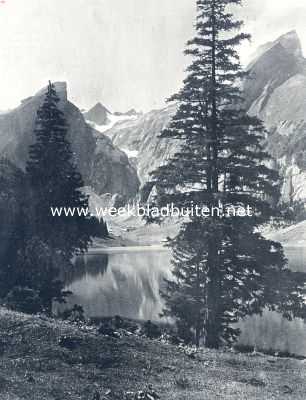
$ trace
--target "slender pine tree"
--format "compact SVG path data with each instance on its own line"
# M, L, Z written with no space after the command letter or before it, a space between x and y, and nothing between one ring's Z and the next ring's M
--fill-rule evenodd
M84 209L88 208L88 198L82 192L83 182L74 162L70 144L67 138L68 127L63 113L59 107L60 100L53 85L50 81L48 87L43 104L38 110L35 130L36 142L31 146L29 158L26 169L32 193L31 236L36 236L45 243L55 252L59 252L68 259L77 251L85 251L90 243L92 231L92 220L84 215L77 215L73 218L65 216L55 217L51 215L51 207L67 207Z
M302 315L304 311L302 303L302 292L304 280L288 272L281 244L267 240L261 235L259 227L268 221L274 213L271 200L279 196L279 178L277 173L269 168L269 155L264 151L263 144L266 133L262 124L258 119L249 116L243 106L243 99L239 83L244 77L237 50L242 41L250 37L239 31L243 23L235 19L229 8L240 4L242 0L197 0L196 36L187 43L186 54L192 58L182 90L170 99L178 103L178 109L168 128L160 136L177 140L179 150L169 161L152 174L152 180L157 189L156 205L161 207L171 203L180 208L194 209L195 205L206 211L191 215L182 225L179 234L169 243L173 251L173 280L167 281L167 289L163 293L166 303L164 314L172 316L183 330L193 334L195 343L199 345L202 340L207 347L218 348L221 344L234 342L240 332L232 325L244 316L263 311L265 307L292 315L294 309ZM252 209L251 216L236 213L239 207ZM231 212L220 215L216 210L220 205ZM280 287L286 287L286 292L280 293ZM282 284L285 279L289 279L286 285Z

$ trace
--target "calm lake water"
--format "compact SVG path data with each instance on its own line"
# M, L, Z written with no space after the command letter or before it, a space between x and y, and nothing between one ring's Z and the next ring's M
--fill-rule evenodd
M162 287L164 278L170 278L170 255L168 251L158 251L140 250L129 252L123 250L111 254L87 255L76 259L74 270L66 276L67 289L71 290L73 294L68 301L69 306L76 304L82 305L87 315L93 317L119 315L135 319L158 320L163 307L163 303L159 292ZM301 320L296 320L289 322L275 313L267 312L261 317L250 317L240 323L242 331L239 343L260 348L279 350L306 356L306 324ZM291 268L296 271L306 271L306 248L287 248L286 253Z

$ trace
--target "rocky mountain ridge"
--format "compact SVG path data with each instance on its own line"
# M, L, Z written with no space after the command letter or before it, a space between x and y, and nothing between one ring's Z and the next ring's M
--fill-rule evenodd
M137 113L134 109L127 113L113 113L101 103L96 104L90 111L83 113L67 99L67 84L58 82L56 87L61 99L60 105L65 113L69 126L69 135L76 162L84 178L86 185L91 186L97 194L119 194L127 198L133 198L138 193L139 183L143 186L149 179L150 172L166 161L178 149L179 143L159 138L160 133L169 123L176 109L176 104L171 104L162 109L143 114ZM292 31L260 47L247 68L250 77L243 84L249 114L259 116L264 122L269 132L267 136L267 148L275 160L275 164L279 169L284 179L282 191L284 201L295 200L306 200L306 60L303 56L301 42L296 32ZM40 90L36 95L26 99L16 109L0 114L0 154L6 156L18 166L24 169L29 145L33 142L33 131L36 112L43 98L44 90Z
M284 201L295 200L301 200L306 201L306 60L303 55L300 39L294 30L283 35L274 41L261 46L254 55L252 61L247 68L250 77L244 82L244 89L246 104L250 114L260 117L264 122L269 132L267 139L267 148L275 160L275 163L284 179L282 193ZM142 186L148 179L149 173L165 161L177 148L177 143L164 139L159 139L160 132L167 126L176 109L176 105L170 105L163 109L151 111L131 121L120 121L104 133L112 139L114 144L125 151L133 152L133 161L137 167Z
M127 198L133 198L138 191L139 182L136 170L129 161L125 153L116 147L108 137L95 131L93 127L86 123L84 117L78 108L68 100L66 82L56 82L55 87L60 99L59 106L64 113L68 123L68 138L71 143L74 159L83 177L85 184L91 186L99 194L108 193L121 195ZM35 95L26 99L16 108L0 115L0 156L7 158L20 168L24 170L27 160L29 146L35 141L34 132L36 113L43 100L46 89L44 88Z
M306 201L306 79L306 60L303 56L301 42L296 32L292 31L261 48L259 54L248 67L250 78L246 81L244 89L249 103L249 114L257 116L263 120L269 132L267 139L267 148L276 161L284 180L282 195L284 201L297 200Z
M154 110L148 113L139 116L136 119L124 120L116 124L110 129L105 131L105 135L109 136L115 145L130 155L136 165L139 177L142 185L148 181L150 172L157 168L160 165L175 151L176 147L173 142L167 139L159 139L160 133L169 123L176 109L176 105L172 104L160 110Z

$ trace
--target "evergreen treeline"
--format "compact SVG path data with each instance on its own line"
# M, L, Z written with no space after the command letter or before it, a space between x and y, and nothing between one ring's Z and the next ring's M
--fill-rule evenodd
M169 100L178 102L178 109L168 129L162 132L161 137L176 140L180 148L168 162L152 174L152 181L157 188L156 205L161 207L172 203L179 208L191 208L195 205L212 209L220 204L224 207L252 207L252 216L236 216L232 215L220 217L215 214L208 217L194 216L183 223L177 236L169 242L173 252L173 280L167 282L167 288L163 293L166 304L164 315L175 319L180 335L198 345L202 342L208 347L216 348L225 343L231 343L237 339L240 331L233 325L241 318L256 313L261 313L264 308L281 312L285 317L306 316L303 295L306 274L296 274L288 270L281 244L263 238L259 228L275 214L275 205L279 197L279 175L269 167L269 155L264 151L263 144L266 133L261 121L248 115L244 108L240 82L246 78L241 67L237 48L249 35L239 32L243 22L235 19L231 11L232 7L240 4L241 0L197 0L196 36L188 42L185 53L192 58L182 89Z
M45 98L37 113L35 131L36 141L31 147L25 173L17 169L13 164L6 160L0 161L0 217L1 221L0 236L1 243L0 296L10 306L21 311L32 312L42 311L51 314L53 300L63 302L68 293L64 291L64 284L59 278L60 270L69 266L73 255L87 250L93 236L104 237L108 235L106 223L85 216L74 218L52 217L50 207L88 207L88 198L82 192L83 182L73 160L73 156L67 136L67 124L64 115L59 106L59 100L53 84L49 83Z

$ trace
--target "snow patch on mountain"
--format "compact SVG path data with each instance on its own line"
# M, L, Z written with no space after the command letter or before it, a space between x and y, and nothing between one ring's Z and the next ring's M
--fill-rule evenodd
M116 124L127 121L133 121L138 119L138 115L127 116L129 115L119 115L111 114L108 116L108 120L107 124L101 125L95 123L95 122L88 120L85 121L90 125L96 130L101 133L104 133L113 128Z
M126 155L130 158L137 158L139 153L139 151L135 150L131 150L123 148L121 148L122 151L126 153Z

